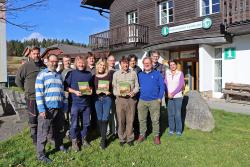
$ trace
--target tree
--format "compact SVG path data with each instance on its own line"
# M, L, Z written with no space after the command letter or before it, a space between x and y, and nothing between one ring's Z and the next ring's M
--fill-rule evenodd
M0 0L0 21L3 21L11 25L27 30L31 30L36 26L25 23L19 23L15 22L15 20L19 15L20 13L31 9L45 7L47 3L48 0ZM5 15L1 15L1 13L5 13L8 17L5 17Z

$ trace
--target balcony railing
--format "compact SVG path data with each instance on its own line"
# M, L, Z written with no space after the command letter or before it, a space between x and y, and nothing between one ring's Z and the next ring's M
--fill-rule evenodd
M97 49L111 49L117 47L121 47L126 45L130 45L134 46L147 44L148 42L148 27L142 25L136 24L130 24L128 25L119 27L112 29L111 30L95 34L90 36L89 40L90 46L91 44L92 49L96 50Z
M246 22L250 22L250 0L223 0L221 1L222 7L222 13L223 21L226 26L230 26L236 24L238 24Z

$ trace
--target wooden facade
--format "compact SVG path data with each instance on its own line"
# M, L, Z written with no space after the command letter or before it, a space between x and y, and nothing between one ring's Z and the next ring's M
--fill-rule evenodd
M170 35L164 38L161 34L161 30L163 26L159 25L159 16L158 6L159 2L150 0L127 0L125 1L121 0L117 0L112 3L110 10L110 27L111 29L118 26L127 25L127 13L134 11L138 11L138 20L140 25L148 26L149 30L149 44L151 45L156 44L176 41L188 39L194 39L199 38L208 37L223 36L220 34L221 14L216 14L209 16L213 21L213 25L212 28L208 30L200 29L193 30L189 31L185 31L172 34L168 34ZM204 18L199 16L198 0L174 0L174 22L166 25L170 27L181 25L202 20Z
M250 32L250 0L221 0L222 11L221 11L223 19L223 23L226 27L227 28L227 32L232 34L237 35L249 34Z
M138 48L151 46L163 43L168 43L180 41L219 37L223 37L226 35L221 33L221 25L226 24L226 30L230 33L248 33L250 28L250 24L247 24L250 18L250 0L221 0L220 13L213 14L202 17L200 14L199 0L173 0L174 7L173 18L174 22L164 25L159 25L159 4L163 0L114 0L112 4L108 4L110 12L110 31L108 31L90 36L90 45L96 50L105 48L111 50L124 50L136 47ZM177 26L195 22L201 21L206 17L211 18L213 23L211 28L207 30L201 28L193 30L179 32L170 34L166 37L161 36L162 27L167 25L169 27ZM136 10L138 14L138 26L146 27L142 29L144 32L139 31L139 34L143 34L144 42L134 40L135 42L133 46L129 41L128 30L128 21L127 14ZM245 28L243 29L233 26L238 23L244 23ZM116 33L116 36L111 34Z

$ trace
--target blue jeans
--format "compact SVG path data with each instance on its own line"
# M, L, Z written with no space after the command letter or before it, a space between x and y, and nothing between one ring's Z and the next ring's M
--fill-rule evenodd
M174 132L176 128L176 130L177 134L182 132L182 126L181 111L183 98L174 98L172 99L168 99L168 114L169 130L170 132Z
M100 121L108 121L109 117L109 113L111 108L112 101L111 97L107 96L98 96L100 97L96 97L95 106L96 111L97 115L97 119Z
M73 104L71 108L71 122L70 135L72 139L76 139L78 135L79 119L81 122L81 128L80 132L81 134L81 138L82 138L86 137L88 129L88 127L90 124L90 113L91 111L89 106L81 106L74 104Z

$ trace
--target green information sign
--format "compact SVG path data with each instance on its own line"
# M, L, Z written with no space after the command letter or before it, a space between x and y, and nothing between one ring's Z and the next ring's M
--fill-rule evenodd
M203 29L207 29L211 28L212 24L212 20L210 18L207 18L203 19L202 23L202 27Z
M236 49L234 48L225 48L224 51L224 59L227 60L235 59L236 57Z
M165 26L163 27L161 32L162 36L168 36L169 32L169 30L168 26Z
M206 30L211 28L213 23L211 19L207 17L208 18L206 18L201 21L191 23L187 24L180 25L178 26L170 27L166 26L162 27L161 34L161 35L166 37L167 36L170 34L178 32L187 31L191 30L196 29L202 28Z

